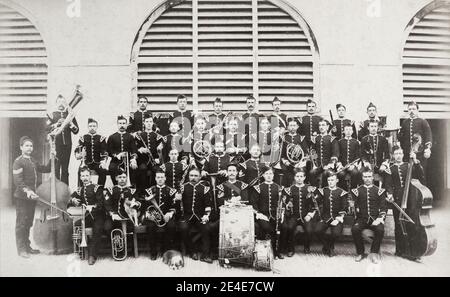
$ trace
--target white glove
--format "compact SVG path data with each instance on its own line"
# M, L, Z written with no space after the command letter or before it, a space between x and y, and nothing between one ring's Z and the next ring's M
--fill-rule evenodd
M206 214L201 218L202 224L206 224L209 220L209 216L210 215Z
M138 149L139 153L144 154L149 152L147 148L142 147Z
M138 167L137 163L135 159L131 159L130 163L130 167L135 170L135 169L139 168Z
M165 222L168 222L173 216L173 212L169 212L165 214L164 217Z
M111 217L113 221L118 221L123 219L116 213L113 213L112 212Z
M160 162L159 158L156 158L155 161L155 163L159 165L160 163Z
M372 225L375 226L379 225L380 223L383 224L384 224L384 220L381 218L377 218L377 219L373 221Z
M265 221L269 221L269 219L263 214L258 212L257 214L256 212L256 219L264 220Z
M304 218L305 222L308 222L314 217L315 213L316 212L309 212Z
M392 194L388 194L386 198L386 200L390 203L394 202L394 198Z
M337 226L339 223L340 222L336 219L334 220L329 224L332 226Z
M335 220L341 223L345 222L344 221L344 217L343 216L339 216L335 218Z
M95 207L95 205L86 205L86 211L90 213L91 211L92 213L92 211Z
M431 150L430 148L426 148L424 151L424 157L427 159L431 157Z
M35 192L31 190L28 190L24 192L27 194L27 198L31 199L32 200L36 199L37 197L38 199L38 195Z
M75 206L79 206L81 202L81 200L76 198L72 198L72 202Z

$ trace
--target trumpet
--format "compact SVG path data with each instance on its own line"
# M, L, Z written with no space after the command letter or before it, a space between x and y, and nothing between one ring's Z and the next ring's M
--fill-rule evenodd
M164 214L158 205L154 197L151 197L150 200L152 204L146 210L146 218L154 222L155 222L158 227L162 227L166 225L166 220L165 222Z
M131 186L130 175L130 171L129 156L127 152L124 152L122 159L123 159L123 163L125 163L125 168L127 176L127 181L126 186L129 187Z
M74 254L79 254L80 259L84 260L86 255L87 240L85 220L86 209L84 204L80 207L72 207L68 209L68 215L72 218L73 226L72 238L73 244L73 250ZM79 220L81 220L81 224L78 225Z

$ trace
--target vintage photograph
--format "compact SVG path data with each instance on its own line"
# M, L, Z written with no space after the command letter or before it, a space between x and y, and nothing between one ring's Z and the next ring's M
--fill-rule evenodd
M181 277L183 281L172 291L210 293L221 288L188 282L194 277L450 277L450 0L29 0L0 0L0 277L43 277ZM270 283L240 283L238 278L232 287L224 282L222 290L271 292Z

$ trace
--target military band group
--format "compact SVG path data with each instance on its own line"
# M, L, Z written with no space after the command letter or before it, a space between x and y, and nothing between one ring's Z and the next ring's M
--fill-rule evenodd
M307 115L289 116L281 112L282 102L277 96L272 100L273 113L261 114L256 111L256 99L250 95L246 100L246 111L240 114L223 112L224 104L220 98L215 99L212 114L197 113L187 110L188 99L181 94L176 100L177 110L168 116L158 116L147 109L148 101L144 96L137 100L138 109L129 116L117 116L117 131L108 137L97 134L99 123L90 117L87 124L88 133L80 137L74 153L80 164L78 189L73 192L68 206L85 205L88 213L86 224L94 230L88 244L89 264L95 264L102 234L109 234L117 223L114 217L127 218L135 212L136 217L130 217L130 224L146 226L151 257L153 261L166 250L177 249L193 259L211 263L218 255L220 207L228 203L247 204L253 207L257 239L271 239L275 258L292 257L295 253L297 226L303 229L303 253L311 253L311 243L315 238L323 244L322 252L330 257L335 256L336 239L342 235L345 216L353 216L351 229L358 263L366 257L362 232L366 229L373 230L369 259L377 264L380 260L380 247L384 234L384 223L390 204L401 200L409 159L414 160L413 176L424 181L427 160L431 154L431 131L427 121L419 117L419 106L414 101L408 104L408 118L402 122L398 135L398 143L388 143L384 120L378 117L376 105L370 103L367 107L368 118L359 125L346 117L346 105L336 104L337 119L328 119L316 113L316 104L312 99L306 102ZM32 199L37 180L36 172L45 172L47 168L38 165L31 156L34 143L28 136L20 140L21 155L15 160L13 168L17 212L16 233L17 248L20 256L27 258L38 251L31 248L28 237L36 202ZM56 137L57 176L62 182L68 183L73 134L80 133L78 124L75 119ZM67 106L64 97L58 97L55 111L49 115L49 131L58 127L68 115ZM408 243L401 239L398 223L399 213L394 207L396 242L396 255L410 259ZM423 148L419 153L411 148L419 136ZM112 187L106 186L108 175L113 183ZM151 207L156 208L158 216L148 211Z

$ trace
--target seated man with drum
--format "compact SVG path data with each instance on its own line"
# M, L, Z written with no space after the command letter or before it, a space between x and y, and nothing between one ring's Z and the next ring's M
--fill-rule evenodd
M82 207L81 215L85 216L84 228L92 227L92 241L88 243L88 261L89 265L95 264L96 260L102 233L104 232L105 218L106 216L104 206L103 187L92 183L91 178L91 173L89 167L82 167L79 172L82 185L77 190L72 193L68 206L68 212L70 212L70 207ZM86 238L81 238L81 240L86 240ZM81 230L83 235L85 231Z
M303 238L304 248L304 254L310 254L310 244L314 226L318 220L317 209L315 208L314 197L314 191L317 189L305 183L306 173L305 169L297 169L297 170L294 176L295 184L287 188L283 188L283 194L287 196L286 217L281 227L283 235L282 246L287 249L287 256L292 257L295 252L295 234L297 226L301 225L304 230Z
M254 191L251 192L250 201L254 209L256 222L255 220L257 238L262 240L270 238L275 257L282 259L285 257L276 248L277 244L276 240L277 226L277 213L281 197L282 187L273 182L274 176L273 168L267 166L267 167L262 168L264 180L263 183L253 186Z
M161 247L161 253L174 248L173 243L175 236L176 225L175 222L175 201L174 201L177 190L165 185L166 177L164 171L157 171L155 174L156 185L146 189L144 208L145 212L143 220L143 224L147 226L147 230L150 246L150 256L151 260L156 260L157 256L157 244L159 243L163 244Z

